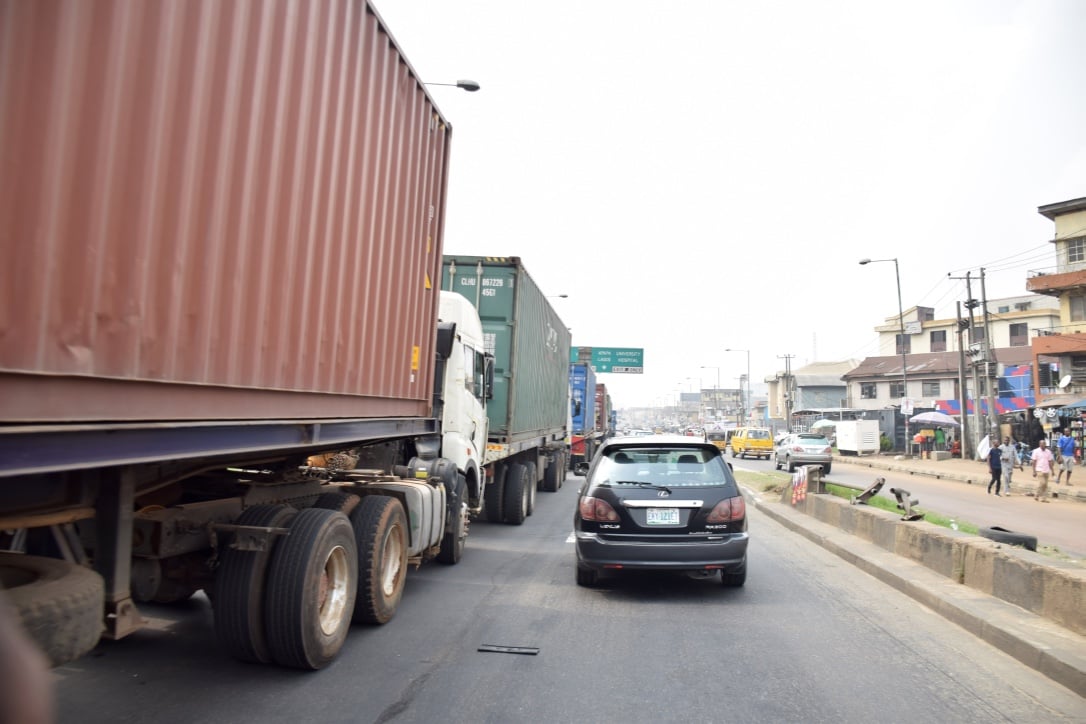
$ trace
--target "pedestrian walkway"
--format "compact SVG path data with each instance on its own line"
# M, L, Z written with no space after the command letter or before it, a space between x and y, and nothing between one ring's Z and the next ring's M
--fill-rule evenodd
M890 471L903 472L966 483L986 485L990 477L986 462L954 458L943 460L924 459L916 456L908 457L898 454L879 454L859 456L834 455L834 464L848 464ZM1086 503L1086 466L1077 466L1072 476L1072 485L1056 485L1054 472L1050 479L1048 491L1052 497ZM1031 496L1036 492L1036 481L1027 465L1023 471L1015 470L1013 476L1015 490Z

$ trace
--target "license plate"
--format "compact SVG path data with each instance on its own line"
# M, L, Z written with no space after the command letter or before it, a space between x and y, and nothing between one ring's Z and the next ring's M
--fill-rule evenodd
M648 508L646 511L648 525L679 525L679 510L676 508Z

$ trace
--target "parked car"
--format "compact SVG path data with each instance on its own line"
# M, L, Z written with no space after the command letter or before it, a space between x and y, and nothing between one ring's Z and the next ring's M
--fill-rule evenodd
M731 439L732 457L741 457L745 459L750 456L769 460L774 450L772 437L770 429L754 427L742 427L737 429Z
M774 454L774 468L779 469L783 468L790 472L794 471L796 466L807 465L821 465L823 473L827 474L831 471L832 455L832 448L831 444L824 435L816 433L794 433L786 436L777 443Z
M721 571L723 586L742 587L746 580L748 534L745 502L728 463L715 445L696 437L663 435L648 437L612 438L598 449L579 493L574 518L577 584L584 586L594 585L603 571L632 570Z

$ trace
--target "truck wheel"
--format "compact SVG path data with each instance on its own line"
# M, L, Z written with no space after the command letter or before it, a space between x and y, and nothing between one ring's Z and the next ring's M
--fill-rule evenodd
M437 558L439 562L451 565L460 562L465 547L469 524L467 504L464 498L467 493L465 475L457 473L457 488L450 497L446 528Z
M230 655L238 659L254 663L271 663L273 659L267 643L264 606L266 572L271 554L279 540L279 536L271 536L265 551L245 551L233 547L226 540L215 582L215 595L213 599L214 625L219 643ZM255 505L245 510L235 522L240 525L283 527L298 511L286 505Z
M528 514L529 500L529 489L526 467L522 464L516 463L509 466L506 481L504 495L504 518L506 523L514 525L521 525L524 521Z
M311 507L339 511L348 515L359 502L359 496L354 494L341 492L327 492L319 495Z
M306 669L319 669L331 662L339 652L349 631L358 583L358 553L350 521L343 513L326 509L310 508L299 512L290 523L290 533L274 547L268 569L265 605L267 639L274 661L280 665Z
M358 553L358 595L355 602L353 621L382 625L392 618L402 596L406 578L408 540L406 515L400 502L388 496L373 495L364 497L351 516Z
M0 552L0 585L28 635L44 653L53 667L75 660L90 651L98 642L103 629L104 613L104 581L96 571L59 559Z
M499 523L503 521L504 488L507 475L507 466L499 463L495 468L492 482L484 489L484 509L487 521L493 523Z
M533 514L535 509L538 480L537 482L538 469L535 462L530 462L525 464L526 474L526 485L528 492L528 503L526 515L529 516Z
M566 472L566 462L563 453L557 453L553 463L545 468L542 483L542 490L545 492L557 492L560 488Z

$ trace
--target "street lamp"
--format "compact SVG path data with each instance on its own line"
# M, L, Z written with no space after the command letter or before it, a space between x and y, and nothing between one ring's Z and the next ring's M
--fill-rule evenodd
M902 402L901 407L903 416L905 416L904 426L905 432L905 445L906 455L910 450L909 425L908 417L905 413L905 401L908 397L907 390L907 373L905 332L898 258L886 259L872 259L866 258L859 261L860 266L875 262L894 262L899 311L899 324L900 336L899 341L902 360Z
M747 419L751 412L750 405L751 401L750 382L750 349L742 349L726 348L725 352L745 352L747 356L746 392L746 396L744 404L744 414L743 418L745 422L750 422Z
M453 83L424 82L424 85L431 86L444 86L460 88L468 92L474 92L480 89L479 83L471 80L459 80Z

